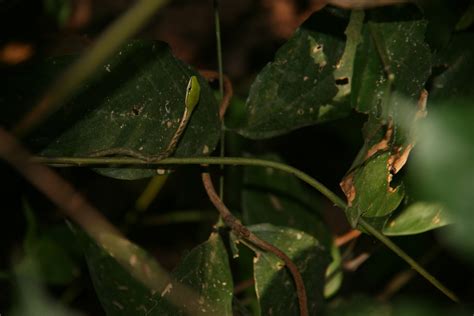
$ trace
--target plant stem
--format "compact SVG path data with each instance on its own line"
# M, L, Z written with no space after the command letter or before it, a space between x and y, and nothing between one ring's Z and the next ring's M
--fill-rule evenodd
M219 88L221 100L224 96L224 92L223 69L222 55L221 34L220 26L219 5L219 0L213 0L214 8L215 27L216 37L216 45L218 66L219 80ZM225 140L224 119L224 115L221 119L220 144L220 157L225 157ZM219 195L222 200L224 199L224 166L220 165L221 174L219 178Z
M385 245L406 262L416 271L421 275L429 282L433 285L453 301L458 303L459 299L453 292L448 289L432 275L422 267L413 259L399 247L388 238L368 223L362 218L360 218L359 221L360 226L366 230Z
M71 166L97 166L110 165L135 166L147 166L152 167L162 165L185 165L194 164L199 165L203 164L214 165L230 165L253 166L258 166L270 168L283 171L293 175L314 188L330 200L337 206L343 209L347 206L344 201L321 183L302 171L283 163L267 160L255 158L231 157L195 157L173 158L168 158L155 162L148 162L135 158L103 157L35 157L33 161L41 163L52 164L56 166L62 165Z
M66 70L50 87L43 96L39 103L14 127L14 133L18 135L23 135L27 133L63 105L69 96L73 94L79 87L81 83L93 74L100 65L111 55L129 38L134 34L149 20L158 9L166 4L169 0L141 0L110 25L100 36L92 47Z

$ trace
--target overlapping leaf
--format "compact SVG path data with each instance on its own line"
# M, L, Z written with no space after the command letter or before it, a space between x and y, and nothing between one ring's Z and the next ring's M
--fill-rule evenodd
M211 90L204 79L188 66L173 57L167 45L160 42L134 41L125 45L113 56L107 62L92 79L87 81L78 93L39 129L35 131L30 141L44 156L85 156L94 151L116 147L132 149L146 155L157 155L164 151L176 130L184 110L184 99L189 78L193 75L198 75L201 88L200 101L193 114L176 151L175 156L200 156L211 152L217 143L220 126L217 105ZM68 56L59 58L53 58L18 72L3 83L6 87L7 94L0 101L1 107L14 112L2 118L3 123L12 124L12 117L17 117L35 102L50 82L62 72L77 57ZM133 179L151 176L157 172L146 169L126 169L101 169L101 173L117 178Z
M325 273L330 256L317 240L304 232L288 228L281 228L268 224L250 226L249 229L259 237L269 242L287 254L297 266L304 280L308 299L308 306L311 316L322 308ZM297 315L299 308L294 281L282 261L272 254L266 252L262 252L257 249L257 256L254 261L254 269L255 287L262 315Z

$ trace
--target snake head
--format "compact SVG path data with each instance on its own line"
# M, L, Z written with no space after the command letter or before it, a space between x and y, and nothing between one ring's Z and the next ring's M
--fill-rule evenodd
M198 80L196 76L191 76L187 86L185 100L185 105L189 113L192 111L199 101L200 97L200 86Z

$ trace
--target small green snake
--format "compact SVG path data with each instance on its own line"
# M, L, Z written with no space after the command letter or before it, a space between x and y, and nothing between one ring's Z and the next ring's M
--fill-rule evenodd
M156 155L146 155L133 149L122 147L117 147L95 151L88 154L89 157L99 157L120 155L137 158L149 162L156 162L166 158L173 154L182 135L187 125L193 111L200 99L200 86L196 76L191 76L186 89L185 104L185 109L180 122L167 147L164 151Z

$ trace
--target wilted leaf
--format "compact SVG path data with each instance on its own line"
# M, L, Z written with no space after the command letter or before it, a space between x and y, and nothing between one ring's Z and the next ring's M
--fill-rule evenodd
M375 155L368 160L364 165L357 169L346 179L351 186L352 200L349 198L349 205L346 211L346 215L352 225L355 227L360 216L365 218L378 217L383 217L389 214L396 209L402 200L404 195L404 190L402 185L394 187L391 186L391 178L389 161L390 153L387 152Z
M392 176L400 171L405 164L416 141L414 131L419 119L425 116L427 95L423 88L431 72L431 53L424 39L426 28L426 21L420 20L398 21L383 15L392 10L371 12L369 21L364 26L362 43L359 45L355 60L352 90L352 105L357 111L368 114L368 120L363 128L364 144L345 178L341 183L349 204L346 214L351 224L355 226L359 217L362 216L374 225L382 228L387 216L398 207L404 195L403 183L397 184L392 183ZM402 13L393 9L395 15Z
M337 82L344 86L348 85L351 73L353 47L349 48L348 55L344 57L344 71L341 75L340 82L335 77L335 69L340 61L343 54L345 44L343 31L347 24L347 19L340 16L340 11L328 10L323 10L315 13L297 30L290 40L279 49L273 62L267 65L260 73L254 82L250 90L242 120L237 126L230 126L244 136L255 139L266 138L286 133L297 128L338 118L348 114L349 108L347 103L339 103L332 101L338 92ZM342 100L347 91L338 96ZM351 31L351 36L357 31Z
M116 147L122 147L132 149L146 155L157 155L165 150L177 128L185 107L184 100L187 84L191 75L197 75L201 86L201 95L199 104L193 113L174 156L200 156L210 153L214 148L218 140L220 127L217 104L206 81L188 66L173 57L167 45L161 42L133 41L124 46L99 69L93 78L84 83L81 90L65 105L36 131L30 141L44 156L85 156L94 151ZM15 73L2 83L7 93L0 101L0 105L20 117L21 113L33 105L49 83L61 73L76 57L71 55L52 59ZM122 168L124 169L100 169L101 174L123 179L134 179L156 175L156 170ZM12 114L2 117L2 123L12 125Z
M304 280L308 299L308 307L311 316L322 308L325 272L330 259L329 252L322 247L320 242L304 232L288 228L281 228L266 224L250 226L251 231L261 238L272 244L287 254L297 266ZM285 267L284 263L273 254L256 250L257 256L254 260L254 269L255 287L262 315L297 315L299 308L295 287L293 279Z
M436 203L416 202L403 209L401 212L389 220L384 227L383 232L386 235L407 235L416 234L441 227L449 224L453 222L449 219L449 212L440 204Z

